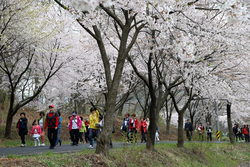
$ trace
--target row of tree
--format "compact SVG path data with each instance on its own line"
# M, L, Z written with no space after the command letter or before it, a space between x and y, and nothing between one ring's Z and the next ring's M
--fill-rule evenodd
M10 97L10 103L7 120L5 137L10 137L12 118L20 108L28 103L34 103L40 111L49 102L57 103L58 107L72 101L83 103L88 103L90 98L104 94L103 106L99 108L104 111L106 115L103 131L97 143L96 153L108 155L110 134L111 136L114 112L121 112L124 104L135 97L145 114L151 120L146 148L154 151L156 124L159 118L160 112L165 106L167 114L167 124L169 128L172 111L178 111L178 146L183 148L183 120L186 109L190 111L190 118L193 119L199 106L205 107L205 104L198 105L197 103L207 103L204 99L217 100L226 100L229 104L234 103L233 113L236 119L240 119L249 113L246 112L248 95L249 65L248 49L249 39L249 19L248 2L228 0L220 1L214 0L208 1L202 0L188 1L184 0L156 1L146 1L142 0L134 1L125 0L101 1L95 0L83 2L79 0L69 1L43 1L39 2L30 0L21 1L11 0L1 0L1 50L0 75L2 75L1 85ZM211 118L211 112L205 112L207 119ZM230 107L228 107L228 119L231 113ZM82 105L75 103L75 107ZM202 111L209 111L208 107ZM229 119L228 124L231 127Z

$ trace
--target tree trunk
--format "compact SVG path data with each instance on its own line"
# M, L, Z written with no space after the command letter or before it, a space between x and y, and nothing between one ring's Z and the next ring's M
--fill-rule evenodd
M9 110L6 123L5 134L5 138L10 139L11 139L11 129L13 118L11 115L12 111L11 113L11 109L9 109Z
M150 121L150 126L149 124L147 139L146 148L151 151L154 151L155 138L156 128L156 116L155 112L156 106L156 98L153 94L151 97L150 110L149 111Z
M181 112L179 113L178 114L178 140L177 147L183 147L184 143L183 130L183 114L185 113Z
M166 134L169 135L170 135L170 122L171 120L170 119L166 119Z
M190 115L190 120L193 126L193 129L197 128L196 127L196 122L194 120L194 116L192 115Z
M227 104L227 117L228 127L229 133L229 137L231 144L234 144L235 143L233 131L232 127L231 116L231 104Z
M111 134L113 126L114 117L113 117L115 109L116 99L116 95L112 94L109 96L108 94L108 97L106 107L106 112L109 113L105 115L104 122L104 127L102 130L102 132L99 137L97 141L97 144L95 153L98 154L103 154L104 156L108 156L109 154L109 146L111 138ZM111 92L115 93L114 91Z
M124 105L123 105L119 108L118 112L118 116L122 116L122 113Z

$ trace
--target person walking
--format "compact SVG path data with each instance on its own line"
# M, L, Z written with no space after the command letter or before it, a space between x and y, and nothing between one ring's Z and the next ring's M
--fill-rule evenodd
M72 146L75 145L77 146L78 145L79 137L79 130L81 130L82 124L82 122L80 118L77 114L78 113L74 111L72 114L72 116L70 120L69 127L71 139L73 143L71 144Z
M245 138L245 142L249 142L249 135L247 125L244 125L244 128L242 130L242 134L243 134Z
M122 129L122 133L126 134L127 138L127 142L129 142L129 121L130 123L129 113L126 113L125 116L124 120L123 118Z
M42 143L41 146L45 146L45 119L46 121L45 113L43 112L41 112L39 113L40 119L38 119L39 126L41 127L41 134L40 135Z
M212 128L209 122L207 122L206 131L207 129L207 143L210 139L210 143L212 140Z
M198 127L197 128L199 135L199 141L202 141L203 142L204 126L203 127L202 123L199 123Z
M31 125L33 125L30 135L31 137L33 135L34 140L35 144L35 147L40 146L40 140L39 140L41 132L41 128L39 124L38 126L38 121L36 120L34 120L33 124Z
M19 135L21 138L21 147L25 147L26 146L25 141L25 134L26 136L28 132L27 127L28 119L24 116L27 115L23 112L21 113L20 114L20 118L17 123L16 127Z
M193 130L193 128L192 124L189 120L188 118L187 121L185 124L184 130L186 133L186 135L190 143L191 139Z
M80 143L84 143L83 137L83 133L86 132L86 128L84 122L83 121L83 117L80 117L81 121L82 121L81 128L79 131L79 135Z
M99 127L97 127L99 124L99 114L98 110L96 110L93 106L90 110L91 113L89 117L90 126L89 127L89 136L90 144L89 148L92 149L93 147L93 136L95 136L97 138L99 135L98 131Z
M132 115L131 113L131 117L129 123L129 130L130 140L132 144L135 140L135 144L137 141L137 135L136 137L138 126L138 121L136 117L135 119L136 115L134 112Z
M61 147L62 141L59 137L59 135L61 131L61 124L62 120L61 113L60 111L57 111L58 117L59 115L59 121L58 126L57 137L56 144L57 146L59 142L60 145Z
M84 124L86 128L85 135L85 140L87 144L89 141L89 118L85 118L85 120Z
M141 143L143 143L143 141L147 142L145 136L146 131L147 127L147 124L145 120L144 121L144 117L140 117L140 120L139 127L142 138L141 136Z
M236 137L236 141L242 142L242 129L240 124L238 124L237 129ZM237 138L238 138L238 139L237 140Z
M49 108L50 112L46 115L45 126L45 131L48 126L48 137L50 144L49 150L50 149L54 149L54 148L56 144L58 129L59 119L59 115L55 112L54 111L54 105L50 105Z
M235 142L237 142L237 130L238 132L237 128L237 124L234 124L233 131Z

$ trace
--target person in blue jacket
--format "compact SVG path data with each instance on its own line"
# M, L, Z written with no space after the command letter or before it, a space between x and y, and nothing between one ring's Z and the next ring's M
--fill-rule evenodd
M61 125L62 119L60 111L57 111L57 112L59 116L59 121L58 128L57 137L56 144L57 146L59 142L60 145L61 147L62 141L59 137L59 135L61 131Z
M192 124L189 120L188 118L187 121L185 124L184 131L185 129L186 135L189 141L191 141L191 139L193 128Z

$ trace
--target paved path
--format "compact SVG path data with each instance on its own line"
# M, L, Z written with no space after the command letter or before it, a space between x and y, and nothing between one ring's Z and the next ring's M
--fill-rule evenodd
M28 155L44 153L49 151L59 153L72 152L81 151L84 149L88 149L89 145L90 144L80 144L77 146L72 146L68 144L63 144L65 145L57 146L53 149L49 149L49 146L39 147L30 146L28 147L12 147L0 148L0 157L6 156L10 154L15 155ZM123 142L114 142L113 145L114 148L119 148L128 146L132 146L132 144L127 144ZM176 141L162 141L159 143L166 143L173 144L178 142ZM138 143L135 145L145 145L145 143ZM95 143L94 146L94 150L96 146L96 144Z

